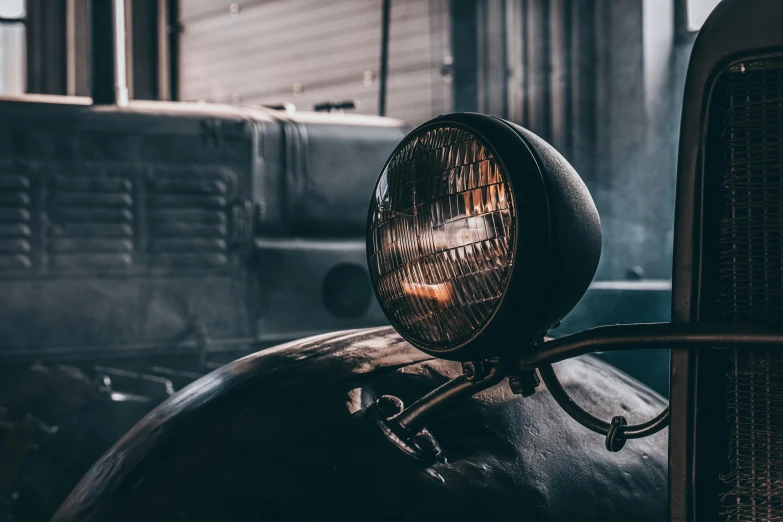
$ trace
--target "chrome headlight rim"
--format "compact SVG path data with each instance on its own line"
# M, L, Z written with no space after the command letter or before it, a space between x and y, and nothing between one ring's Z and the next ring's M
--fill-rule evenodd
M550 235L551 223L546 183L539 164L526 139L507 122L498 118L474 113L459 113L439 117L415 128L394 150L381 170L381 174L373 189L372 197L375 198L383 174L391 162L410 141L432 130L446 127L459 129L470 133L491 153L502 172L509 187L512 206L512 231L509 239L512 262L504 291L500 295L498 302L480 326L466 339L446 347L430 344L414 337L397 321L379 294L377 276L372 266L369 271L375 295L386 318L405 340L421 351L440 358L462 361L489 355L499 355L552 325L540 325L536 308L537 299L529 297L544 292L543 277L529 277L545 270L550 256ZM371 266L373 247L370 231L372 224L372 202L367 222L367 263ZM520 317L532 320L520 323Z

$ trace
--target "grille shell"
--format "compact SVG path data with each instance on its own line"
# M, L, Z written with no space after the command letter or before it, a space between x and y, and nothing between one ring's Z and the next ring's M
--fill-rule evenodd
M747 323L779 323L783 321L783 59L735 65L726 74L723 101L724 118L721 138L726 168L722 178L723 212L720 226L719 295L720 316L723 321ZM778 350L735 350L730 353L728 363L727 416L730 425L729 444L729 473L722 477L728 488L722 499L722 513L727 521L783 520L783 375L783 354Z

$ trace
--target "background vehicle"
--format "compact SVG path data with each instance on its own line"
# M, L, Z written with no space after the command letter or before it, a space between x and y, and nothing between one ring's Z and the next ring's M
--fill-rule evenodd
M365 195L371 188L375 171L406 131L405 123L388 118L190 103L123 101L109 57L95 53L95 59L109 74L95 76L94 99L34 96L0 101L3 172L0 176L0 299L5 312L0 320L0 403L2 479L0 483L0 510L22 520L46 520L90 464L152 407L203 374L242 355L294 338L331 329L384 324L384 319L374 300L364 264ZM110 2L99 2L93 11L98 24L103 7L112 15ZM111 30L112 17L102 21ZM96 25L95 36L105 27Z
M149 102L122 107L53 102L0 102L9 171L1 176L2 222L0 291L6 312L1 319L3 368L2 403L9 431L30 451L35 443L41 449L23 465L19 460L27 451L9 444L7 450L23 469L14 486L17 508L24 502L37 511L57 499L102 451L149 408L215 366L269 345L337 325L351 327L383 323L364 266L363 230L365 199L355 196L372 186L367 165L380 164L404 131L400 121L347 115L290 114L269 110ZM73 476L63 489L58 485L68 473ZM66 460L55 465L50 459L59 454Z

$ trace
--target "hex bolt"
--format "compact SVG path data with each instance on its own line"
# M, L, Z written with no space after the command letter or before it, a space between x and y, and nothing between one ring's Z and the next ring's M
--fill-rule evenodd
M540 380L536 370L530 370L528 371L520 372L519 374L509 377L509 385L512 392L524 397L528 397L534 394L539 384L540 386Z
M465 362L462 364L463 376L467 378L468 381L473 382L479 381L485 378L487 374L487 367L482 360L477 362Z

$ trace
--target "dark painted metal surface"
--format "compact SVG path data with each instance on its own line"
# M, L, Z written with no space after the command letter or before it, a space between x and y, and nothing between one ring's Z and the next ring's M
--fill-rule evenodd
M720 134L720 123L710 116L713 93L719 75L737 61L783 54L783 34L780 30L780 21L783 17L783 3L776 0L759 0L749 4L740 0L725 0L719 5L702 28L694 45L686 82L679 149L673 277L672 322L695 322L712 319L709 310L715 306L718 285L709 265L721 256L716 246L721 198L719 190L721 169L709 169L714 158L722 158L723 151L709 148L708 135ZM718 519L720 487L719 474L727 471L726 411L723 402L725 391L724 356L700 350L673 349L671 362L670 495L670 515L672 522L699 522Z
M462 403L428 426L446 457L429 467L407 456L389 443L365 411L377 397L390 393L409 403L462 372L459 364L431 359L404 342L390 327L331 334L286 345L240 359L200 379L150 413L92 468L53 519L58 522L112 520L406 520L610 520L666 521L666 435L630 442L622 453L607 454L602 440L569 418L544 390L527 399L512 394L504 383ZM665 405L661 398L608 365L590 356L558 365L559 375L569 392L594 413L604 417L625 409L631 422L650 417Z

